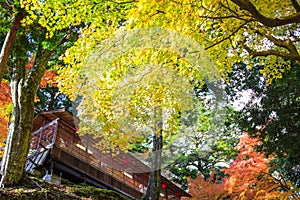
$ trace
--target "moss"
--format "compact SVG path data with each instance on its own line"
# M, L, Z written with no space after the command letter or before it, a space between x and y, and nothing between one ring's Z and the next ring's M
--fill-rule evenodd
M125 196L114 191L110 190L102 189L84 184L80 185L66 184L68 185L58 185L45 182L37 178L32 177L24 179L20 185L12 187L8 187L0 190L0 200L33 200L37 199L58 200L58 199L65 200L80 200L84 198L88 198L92 200L129 200Z
M109 200L129 200L125 196L121 194L111 190L103 189L87 185L81 184L83 185L75 185L72 187L71 188L71 192L81 197L92 198L90 199L96 200L100 200L104 199Z

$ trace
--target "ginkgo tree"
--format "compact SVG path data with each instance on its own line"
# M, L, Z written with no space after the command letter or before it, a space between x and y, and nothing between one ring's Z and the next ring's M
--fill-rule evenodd
M262 1L256 0L221 0L213 1L209 0L197 1L192 0L174 1L154 1L140 0L136 5L135 9L131 10L130 14L131 18L130 23L130 27L143 27L156 26L163 27L181 32L198 41L207 51L222 71L226 70L230 71L233 64L242 60L248 63L250 68L256 62L264 63L265 68L261 70L262 75L268 78L267 84L271 83L273 79L280 78L283 71L290 69L289 65L284 64L290 61L295 61L300 62L299 47L299 24L300 8L299 1L295 0L282 0L272 1L266 0Z
M160 177L163 162L162 155L166 144L173 140L180 125L179 120L182 115L193 107L193 88L190 82L192 79L197 80L199 85L203 84L198 69L187 62L187 59L167 51L155 49L142 49L140 50L132 50L126 54L119 57L109 65L105 65L99 61L98 56L92 57L85 63L86 69L82 68L77 71L77 75L72 87L62 87L62 91L73 97L75 102L79 102L77 114L81 120L79 132L82 134L87 133L91 133L101 139L98 146L104 150L121 150L126 151L130 149L132 144L148 139L152 140L152 148L150 170L150 176L145 199L159 199L161 186ZM65 70L60 78L69 74L74 72Z

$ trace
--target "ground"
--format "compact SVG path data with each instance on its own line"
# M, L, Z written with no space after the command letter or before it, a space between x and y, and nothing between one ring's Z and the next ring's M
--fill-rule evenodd
M68 200L104 200L102 199L109 200L129 200L126 197L114 191L102 189L91 186L84 184L76 185L71 183L65 180L61 182L64 184L59 185L51 183L47 183L42 180L34 177L26 176L20 185L12 187L5 187L0 190L0 200L12 200L16 199L21 200L55 200L59 199Z

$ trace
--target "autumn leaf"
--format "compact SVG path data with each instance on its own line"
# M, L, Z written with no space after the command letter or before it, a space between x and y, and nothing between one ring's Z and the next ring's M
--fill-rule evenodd
M6 137L8 130L9 112L8 108L11 104L12 100L11 101L11 96L10 87L6 82L2 81L0 87L0 158L2 158L3 154L3 149L1 149L5 146L4 141L6 138Z
M225 184L226 189L231 199L272 199L275 197L278 199L284 199L288 197L290 193L288 192L280 192L282 188L283 183L272 174L269 173L269 168L268 164L270 160L266 158L264 154L256 151L254 147L262 142L255 138L251 138L248 133L244 133L240 138L240 142L236 148L239 150L239 153L234 161L230 164L230 168L223 170L229 177L224 178Z
M208 180L205 180L201 174L195 179L189 178L189 192L193 197L193 199L201 200L220 199L226 198L251 200L256 199L288 199L290 195L296 195L296 194L291 187L290 183L286 181L278 174L270 174L268 164L270 160L266 158L264 154L255 151L255 146L261 142L254 138L250 138L248 134L244 133L240 138L240 141L236 148L240 151L235 160L231 163L229 168L222 169L228 176L223 178L217 177L215 172L213 172Z
M46 70L41 80L40 84L40 88L45 88L47 84L51 85L52 86L57 87L58 84L57 83L55 77L56 79L57 73L55 71L51 70Z

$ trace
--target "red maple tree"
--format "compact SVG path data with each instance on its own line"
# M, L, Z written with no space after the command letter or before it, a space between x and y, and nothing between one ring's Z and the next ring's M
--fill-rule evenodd
M2 150L5 144L4 143L8 130L8 123L9 119L8 108L9 104L11 104L11 96L10 87L6 82L2 81L0 84L0 159L3 155L3 150Z
M240 141L237 147L239 153L234 161L230 164L230 168L224 169L225 173L229 175L225 180L226 188L231 199L257 199L270 193L280 187L280 186L275 180L269 173L268 160L263 153L259 153L254 149L256 145L260 144L259 139L251 138L246 132L240 137Z
M215 200L220 199L226 195L227 193L224 182L220 183L217 182L216 172L212 172L208 180L205 180L204 176L200 174L198 176L196 179L188 178L189 186L189 192L192 196L193 197L190 199L196 200ZM187 200L191 198L184 198L182 199Z
M194 180L189 178L189 191L193 198L194 199L204 200L211 199L220 199L229 198L234 200L239 199L247 200L258 199L288 199L292 194L289 183L284 180L279 174L270 174L268 164L270 160L266 158L264 154L256 151L254 147L260 143L259 139L251 138L246 132L240 138L240 142L236 148L239 152L235 160L231 162L229 168L222 170L229 176L223 178L223 182L219 183L215 182L215 176L211 176L210 180L206 180L201 176Z

